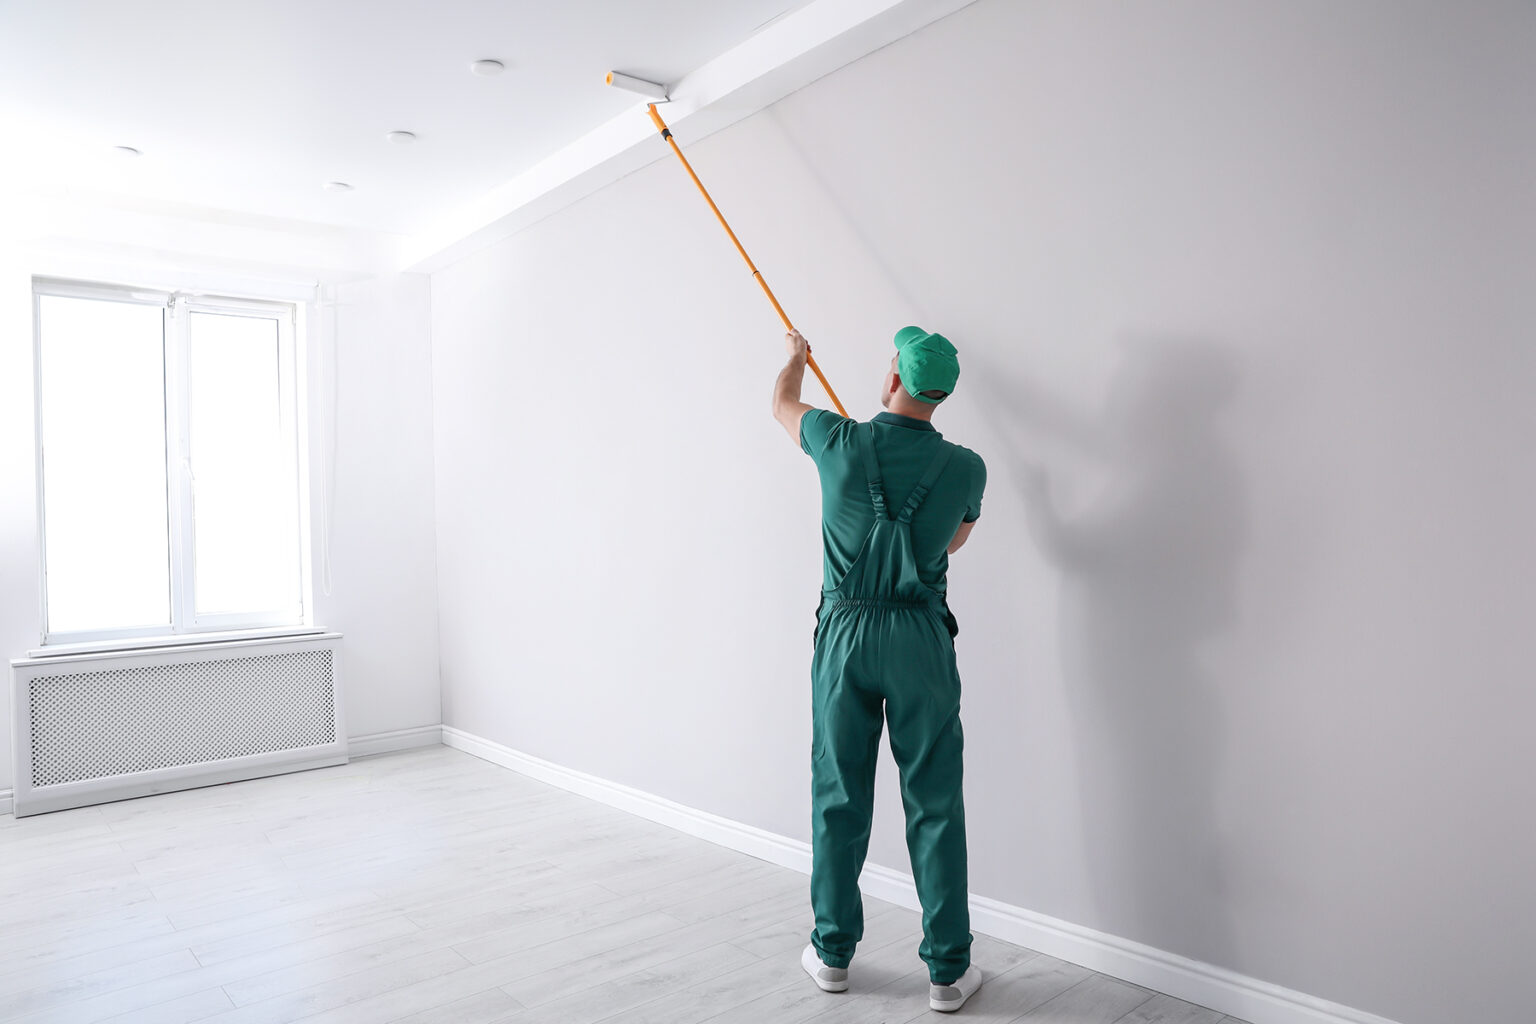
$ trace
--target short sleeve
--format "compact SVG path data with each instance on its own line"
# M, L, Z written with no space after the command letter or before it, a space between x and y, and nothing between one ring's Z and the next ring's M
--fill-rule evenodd
M813 408L804 413L800 421L800 440L802 448L813 460L819 461L832 431L843 418L833 411Z
M968 523L976 521L979 517L981 512L981 502L986 481L986 471L984 462L981 457L973 452L971 460L972 464L970 490L966 511L963 517L963 521Z

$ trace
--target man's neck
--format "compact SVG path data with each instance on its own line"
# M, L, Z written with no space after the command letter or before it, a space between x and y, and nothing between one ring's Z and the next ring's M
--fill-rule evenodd
M930 422L937 407L936 405L921 402L899 393L893 395L887 409L891 413L911 418Z

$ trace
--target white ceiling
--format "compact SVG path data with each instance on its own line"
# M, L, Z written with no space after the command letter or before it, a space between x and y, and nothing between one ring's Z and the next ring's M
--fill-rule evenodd
M414 233L519 174L564 145L644 100L604 85L608 69L670 83L744 40L783 13L806 6L807 0L308 0L52 0L0 0L0 182L12 193L30 190L160 201L388 232ZM480 57L500 59L508 69L496 78L473 75L468 65ZM419 141L406 147L385 141L386 131L413 130ZM331 179L352 183L356 191L335 194L321 187ZM142 157L121 157L115 146L137 147Z

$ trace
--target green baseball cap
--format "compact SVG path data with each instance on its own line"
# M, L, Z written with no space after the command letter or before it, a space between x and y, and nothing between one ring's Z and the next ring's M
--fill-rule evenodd
M959 367L956 348L942 335L926 331L917 326L907 326L896 332L894 339L898 352L898 373L904 387L913 398L929 404L936 404L943 400L922 396L922 391L939 390L948 394L953 392L959 375Z

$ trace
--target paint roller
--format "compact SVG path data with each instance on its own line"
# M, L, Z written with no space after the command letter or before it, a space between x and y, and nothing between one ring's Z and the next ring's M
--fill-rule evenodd
M682 152L671 132L658 111L655 103L649 103L647 107L650 117L661 135L668 143L717 218L772 305L787 331L793 331L794 327L770 288ZM607 84L666 102L669 98L665 87L659 84L610 71L606 77ZM847 413L825 376L807 349L807 364L822 385L839 414L847 418Z
M665 102L669 99L666 88L659 84L616 72L610 70L606 77L606 84Z

